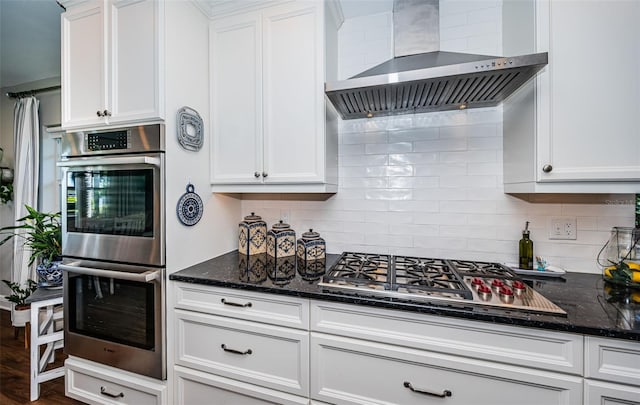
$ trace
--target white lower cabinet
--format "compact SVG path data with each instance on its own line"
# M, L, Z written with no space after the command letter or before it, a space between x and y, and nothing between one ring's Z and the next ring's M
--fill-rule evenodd
M175 392L177 404L194 405L214 404L219 405L249 405L282 404L288 405L301 404L308 404L308 397L300 397L231 379L182 367L176 365L175 370L176 381Z
M311 345L312 381L312 397L328 402L339 404L401 404L405 405L439 403L444 400L449 404L485 404L489 405L508 404L571 404L578 405L582 403L582 378L554 373L481 361L390 345L316 333L312 333Z
M163 382L92 362L87 360L70 357L65 361L65 395L88 404L120 404L143 405L167 405L166 394L166 387Z
M260 293L187 283L176 283L173 333L175 337L174 394L174 403L189 405L305 404L309 404L309 300L274 294Z
M585 405L597 404L602 405L609 404L640 405L640 346L638 342L591 337L586 337L585 358L585 374L584 387Z

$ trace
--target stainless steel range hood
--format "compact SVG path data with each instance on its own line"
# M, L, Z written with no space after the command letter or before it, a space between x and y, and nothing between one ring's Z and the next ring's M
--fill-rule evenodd
M545 66L548 61L547 53L542 53L509 57L500 57L439 51L439 0L394 0L394 58L346 80L325 83L325 92L343 119L370 118L376 116L382 116L496 106Z

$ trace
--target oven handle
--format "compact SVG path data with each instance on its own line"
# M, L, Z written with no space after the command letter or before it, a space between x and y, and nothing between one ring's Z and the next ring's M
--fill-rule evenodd
M140 164L146 164L160 167L161 163L159 158L146 156L132 156L130 157L113 157L97 159L79 159L60 161L56 163L56 166L61 167L73 167L94 166L117 165Z
M143 273L132 273L100 269L66 265L60 264L59 268L65 271L86 275L97 276L131 281L140 282L150 282L160 278L160 270L150 270Z

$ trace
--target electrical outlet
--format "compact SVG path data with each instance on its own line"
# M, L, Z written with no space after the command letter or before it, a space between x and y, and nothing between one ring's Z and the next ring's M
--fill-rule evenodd
M576 224L577 222L575 217L552 217L550 221L549 234L549 239L562 240L577 240L577 228Z

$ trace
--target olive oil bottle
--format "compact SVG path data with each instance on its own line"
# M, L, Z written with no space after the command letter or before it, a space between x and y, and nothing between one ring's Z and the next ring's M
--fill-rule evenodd
M523 231L522 238L519 242L519 268L529 270L533 270L533 242L530 238L530 231L528 230L529 222L527 220L525 228Z

